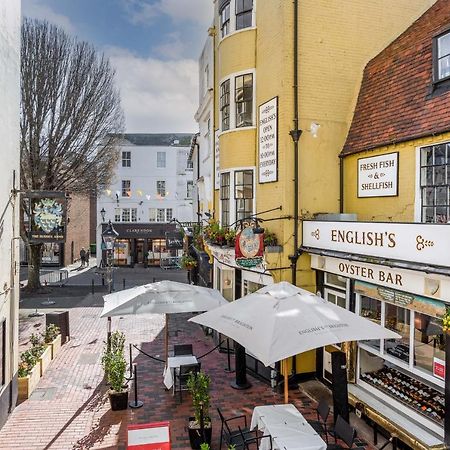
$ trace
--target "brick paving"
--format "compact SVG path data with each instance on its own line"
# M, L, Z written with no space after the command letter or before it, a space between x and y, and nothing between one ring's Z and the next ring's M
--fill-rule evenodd
M116 412L110 410L100 362L106 328L106 319L100 319L100 306L85 306L86 303L98 305L101 300L101 293L85 299L70 310L71 340L65 344L43 377L31 398L16 407L7 423L0 432L0 449L34 450L39 449L126 449L126 430L128 424L169 420L171 424L172 449L190 449L186 428L188 417L193 414L189 394L184 393L183 403L179 404L170 391L166 391L162 383L162 364L134 351L133 361L138 364L139 398L145 403L141 409ZM254 405L283 403L283 396L275 392L267 385L250 377L251 389L238 391L229 387L235 376L225 372L226 355L215 351L201 360L203 369L212 378L211 401L211 413L213 424L212 450L217 450L219 446L220 421L216 409L221 408L226 416L246 414L249 421ZM149 354L160 357L163 353L164 319L163 315L113 317L113 329L119 329L125 332L128 342L135 344ZM195 355L202 355L215 346L210 336L206 337L198 325L187 322L188 314L170 316L170 344L192 342ZM299 390L290 390L290 399L307 418L315 418L315 402ZM22 334L29 333L41 319L28 320L22 327Z

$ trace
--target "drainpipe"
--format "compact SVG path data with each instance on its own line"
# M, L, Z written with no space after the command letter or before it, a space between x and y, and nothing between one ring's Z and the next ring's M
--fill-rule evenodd
M344 213L344 159L341 155L339 158L339 210L340 214Z
M294 145L294 228L293 232L294 244L294 250L293 254L289 256L291 262L292 280L292 284L296 285L297 281L296 276L297 266L297 262L301 254L299 251L298 234L299 210L298 201L299 203L299 196L298 192L299 186L298 172L299 166L299 141L302 131L298 127L299 123L298 102L298 0L294 0L294 25L293 29L294 34L293 39L293 81L294 109L293 128L290 132Z

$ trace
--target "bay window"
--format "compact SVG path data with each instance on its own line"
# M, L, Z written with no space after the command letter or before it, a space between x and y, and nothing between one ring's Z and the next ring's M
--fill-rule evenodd
M220 190L221 212L221 225L226 226L230 224L230 173L222 173L220 177Z
M235 220L240 220L248 217L253 214L253 170L243 170L241 171L236 171L235 173L234 188L235 206L236 216Z
M228 2L225 2L220 11L220 22L221 36L222 38L229 34L230 32L230 1L226 1Z
M230 129L230 80L226 80L221 84L220 89L220 100L221 122L221 127L222 131Z
M253 0L236 0L235 10L236 20L236 30L247 28L252 26L252 20Z
M248 126L252 126L253 122L252 118L253 114L252 108L253 104L253 76L251 73L235 77L235 94L236 116L236 128Z

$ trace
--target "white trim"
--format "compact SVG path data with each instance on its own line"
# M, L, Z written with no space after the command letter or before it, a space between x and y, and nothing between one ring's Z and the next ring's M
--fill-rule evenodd
M416 180L415 181L415 189L414 210L414 221L421 222L421 199L420 176L420 169L421 163L420 165L421 148L423 148L419 146L415 148L416 152L415 158L416 158L415 176Z
M347 292L341 291L331 288L325 286L324 289L324 299L328 301L327 294L331 294L335 296L337 298L338 297L345 300L345 309L349 310L349 299L347 295ZM336 303L335 304L336 306L340 306Z
M238 132L246 130L250 130L255 129L255 131L257 127L255 126L246 126L248 127L243 127L235 128L223 131L219 131L218 137L220 138L222 135L226 135L226 134Z

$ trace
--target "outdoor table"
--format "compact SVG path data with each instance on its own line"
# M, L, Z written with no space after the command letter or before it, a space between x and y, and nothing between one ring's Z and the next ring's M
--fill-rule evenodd
M282 404L280 405L273 405L259 406L255 407L252 416L250 429L257 428L265 434L270 434L272 438L272 442L274 450L326 450L327 446L325 442L306 420L293 404ZM267 440L263 439L260 446L260 450L267 450L269 447Z
M169 422L165 421L166 422L159 422L142 424L130 425L128 427L128 443L127 448L130 450L171 450Z
M171 389L174 384L174 371L178 368L183 365L188 365L197 364L198 362L197 358L192 355L182 355L178 356L168 357L168 363L167 367L165 367L163 375L164 375L164 383L167 389Z

